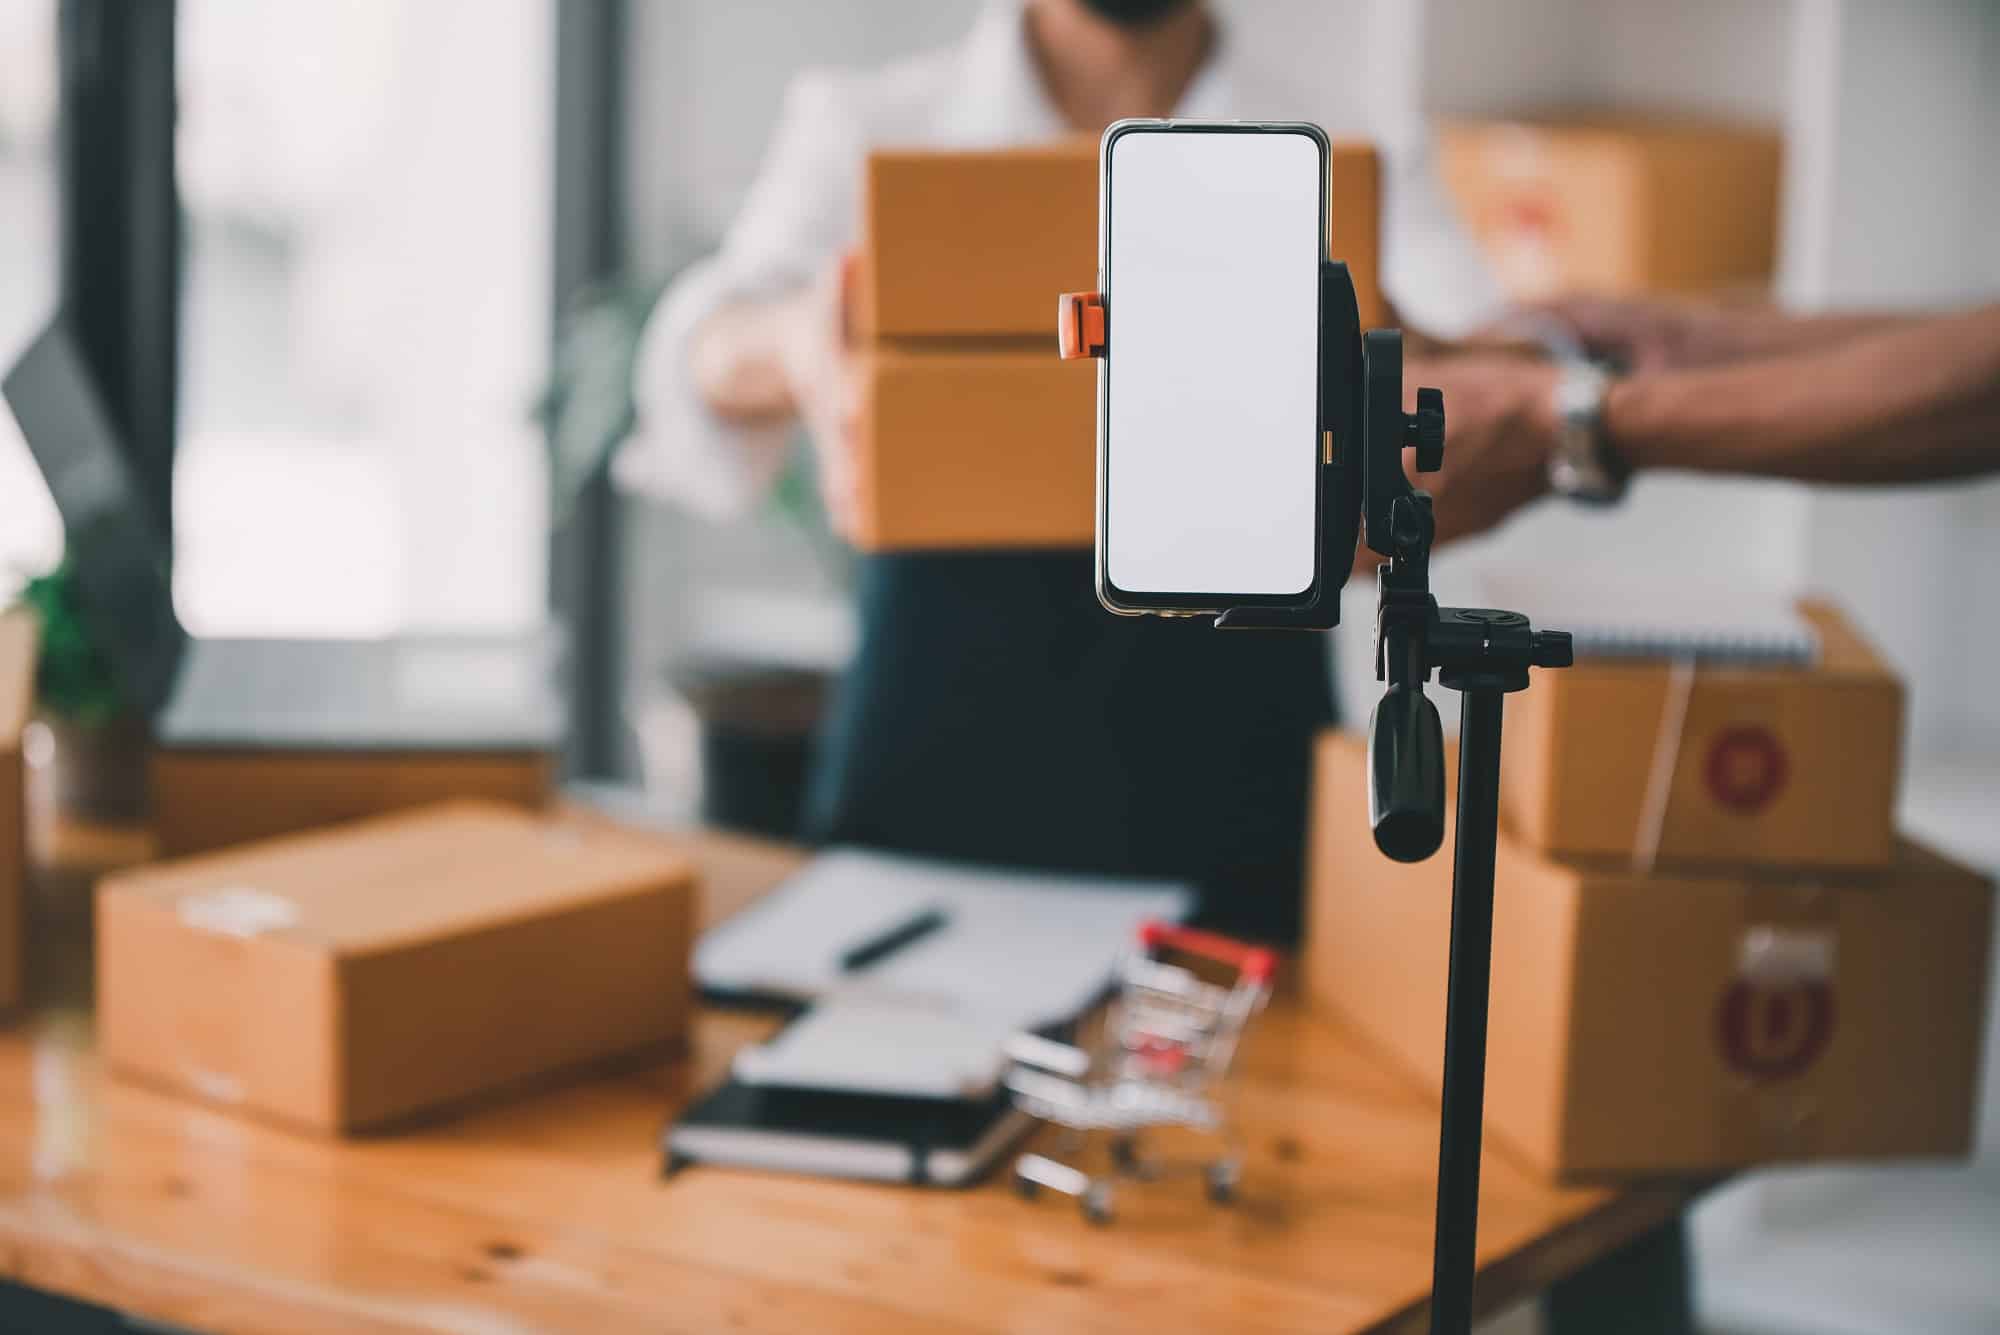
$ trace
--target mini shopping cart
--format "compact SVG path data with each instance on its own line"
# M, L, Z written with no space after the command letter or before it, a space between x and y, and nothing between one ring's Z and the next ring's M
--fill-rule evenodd
M1277 959L1273 952L1204 932L1149 921L1141 927L1138 945L1120 960L1114 998L1092 1051L1032 1035L1019 1035L1009 1043L1007 1085L1020 1109L1064 1129L1066 1151L1079 1154L1094 1135L1108 1139L1110 1170L1096 1175L1040 1153L1023 1154L1016 1162L1014 1182L1021 1195L1031 1198L1046 1189L1076 1198L1092 1222L1110 1222L1117 1179L1151 1180L1178 1166L1200 1171L1210 1200L1224 1204L1234 1199L1244 1158L1241 1143L1229 1125L1222 1095L1243 1029L1268 999ZM1220 1150L1213 1158L1175 1165L1142 1158L1139 1138L1147 1129L1186 1128L1213 1137ZM1191 969L1156 958L1162 952L1224 966L1236 974L1231 986L1207 981Z

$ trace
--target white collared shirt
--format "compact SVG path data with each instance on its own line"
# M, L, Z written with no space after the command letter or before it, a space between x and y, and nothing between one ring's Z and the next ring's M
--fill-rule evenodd
M967 36L957 44L872 71L812 70L790 84L764 161L717 253L687 268L667 291L649 324L634 371L639 423L613 463L618 485L717 517L741 512L766 490L782 467L790 423L735 424L715 416L699 395L688 369L691 337L708 314L733 301L776 296L804 284L857 241L860 190L867 153L879 147L994 148L1051 140L1070 131L1044 89L1025 31L1022 0L990 0ZM1434 179L1418 156L1385 146L1384 289L1410 326L1445 336L1463 333L1498 310L1501 296ZM1188 119L1300 119L1302 103L1242 67L1223 39L1189 85L1173 114ZM1332 133L1367 133L1365 116L1335 123L1316 105L1319 121Z

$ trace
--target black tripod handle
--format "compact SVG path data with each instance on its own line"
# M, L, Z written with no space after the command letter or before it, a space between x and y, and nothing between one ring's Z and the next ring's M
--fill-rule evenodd
M1415 862L1427 858L1440 847L1444 832L1444 751L1441 721L1436 707L1424 695L1420 683L1406 682L1391 684L1371 714L1369 735L1370 821L1379 850L1394 861Z

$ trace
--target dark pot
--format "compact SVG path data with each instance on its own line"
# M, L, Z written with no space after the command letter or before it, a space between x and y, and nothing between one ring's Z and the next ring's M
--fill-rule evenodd
M814 735L832 689L833 675L818 670L707 658L676 666L668 675L676 691L689 702L699 720L702 775L701 819L714 826L789 840L801 839L806 789L812 761Z
M104 724L85 726L47 714L36 719L49 744L29 748L36 772L35 780L58 818L112 824L131 824L144 820L148 807L147 789L148 731L143 720L127 716Z

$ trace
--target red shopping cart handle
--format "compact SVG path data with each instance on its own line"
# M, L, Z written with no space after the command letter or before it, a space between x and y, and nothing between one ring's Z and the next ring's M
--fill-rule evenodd
M1273 951L1251 945L1217 934L1170 924L1155 919L1140 924L1140 941L1147 949L1168 948L1187 954L1209 959L1235 967L1246 981L1262 984L1272 981L1277 967L1277 956Z

